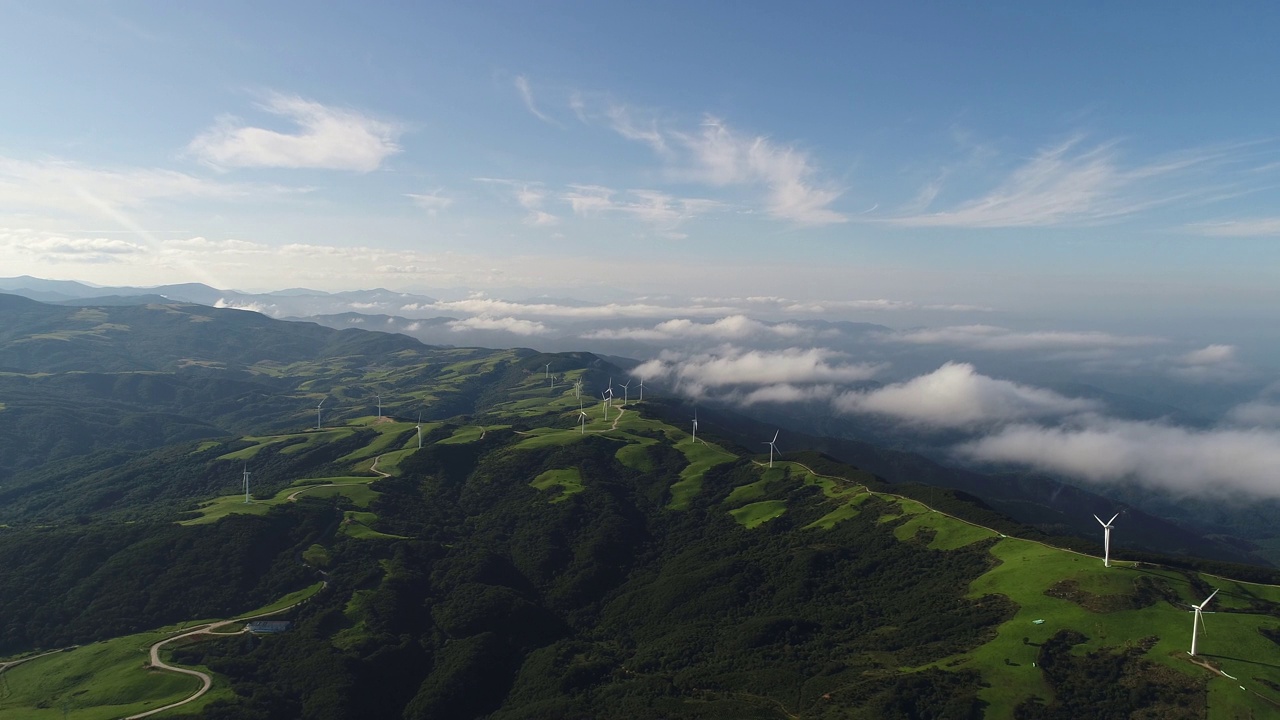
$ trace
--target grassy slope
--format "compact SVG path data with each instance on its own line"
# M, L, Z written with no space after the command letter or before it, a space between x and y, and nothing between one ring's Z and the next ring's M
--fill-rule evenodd
M930 548L949 550L985 540L995 542L990 551L996 566L972 583L971 597L1004 594L1020 606L1015 616L1000 627L992 640L973 651L932 664L946 670L969 668L980 672L988 686L981 692L990 717L1007 717L1018 703L1033 695L1048 699L1053 694L1036 667L1037 645L1064 628L1073 628L1090 639L1075 652L1132 644L1151 634L1161 638L1145 657L1184 673L1209 679L1210 718L1228 718L1252 711L1261 718L1277 711L1255 694L1280 700L1280 693L1269 689L1259 679L1280 684L1276 645L1262 636L1257 628L1280 626L1272 617L1224 611L1208 617L1209 633L1201 642L1201 656L1240 680L1230 680L1190 663L1185 652L1190 628L1189 613L1162 600L1147 608L1095 613L1072 601L1048 596L1044 591L1061 580L1075 580L1082 589L1100 596L1130 593L1137 576L1152 577L1175 587L1184 602L1200 602L1186 577L1176 572L1124 566L1102 567L1101 560L1013 538L945 516L914 500L869 491L856 477L847 480L814 474L802 465L779 460L773 468L757 467L757 479L731 491L724 510L749 529L785 514L787 489L801 483L820 487L832 510L803 530L816 534L864 511L872 495L890 505L876 505L880 518L902 542L916 541L925 532ZM601 405L588 403L586 432L623 441L616 457L625 465L640 470L649 460L644 448L663 438L688 461L670 490L669 510L684 510L701 491L703 475L712 468L739 459L734 454L676 428L615 407L606 422ZM488 431L511 427L503 422L534 418L553 419L557 426L524 430L514 448L533 448L568 444L582 440L573 385L550 387L538 373L532 373L476 425L461 427L440 443L474 443ZM380 452L379 470L395 473L398 461L416 449L416 437L392 444L412 423L383 423L374 443L345 457L364 472ZM1280 590L1203 578L1222 591L1215 600L1219 609L1244 608L1250 596L1280 602ZM232 512L263 512L296 490L295 486L270 499L245 506L241 495L210 500L198 522L211 522ZM363 507L373 497L372 476L306 480L308 484L335 482L337 487L316 487L307 494L344 494ZM555 493L556 502L582 490L581 475L572 467L544 471L530 484ZM256 445L231 455L258 451L264 444L301 436L308 445L347 437L352 430L342 429L251 439ZM355 537L391 537L373 530L373 513L350 510L342 532ZM490 361L472 359L450 366L438 382L462 384L469 372L493 368Z
M0 675L0 716L7 719L60 720L66 707L66 717L72 720L112 720L166 705L188 697L200 687L200 681L189 676L147 669L151 644L205 622L196 621L113 639L46 656L18 666ZM231 690L215 676L214 687L197 701L169 712L164 717L194 715L210 701L231 697ZM317 583L243 615L249 617L287 608L312 596L323 587L323 583Z

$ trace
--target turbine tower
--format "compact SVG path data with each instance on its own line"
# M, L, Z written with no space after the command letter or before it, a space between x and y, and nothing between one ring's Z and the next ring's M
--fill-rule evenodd
M585 425L588 419L588 415L584 411L580 411L579 415L580 419L580 434L585 434Z
M644 382L642 377L639 383L639 397L638 401L643 403L643 398Z
M417 436L417 441L418 449L421 449L422 445L421 422L421 414L419 411L418 418L418 422L416 426Z
M549 370L550 363L546 363L544 371L544 379L550 379Z
M770 441L763 441L769 445L770 451L769 468L773 468L773 459L774 453L776 449L776 441L781 430L775 432L775 437Z
M608 419L608 397L606 392L602 392L602 404L604 415L604 420L607 421Z
M376 394L378 410L377 418L382 418L382 409L381 394Z
M1204 631L1203 614L1203 608L1206 607L1219 590L1215 589L1207 599L1198 605L1191 605L1194 611L1192 641L1189 655L1196 656L1197 642L1197 630Z
M623 406L625 407L628 401L629 380L628 383L620 385L624 390L624 397Z
M245 497L244 503L247 504L251 503L249 486L250 474L247 470L247 462L244 467L243 478Z
M698 424L697 414L695 408L695 414L692 421L692 432L691 441L696 443L696 435Z
M1094 515L1095 519L1101 524L1104 529L1104 567L1109 567L1109 551L1112 527L1112 524L1120 513L1116 513L1109 521L1104 522L1096 515Z
M319 430L321 429L321 407L326 398L322 398L321 402L316 406L317 412L317 424L316 429Z

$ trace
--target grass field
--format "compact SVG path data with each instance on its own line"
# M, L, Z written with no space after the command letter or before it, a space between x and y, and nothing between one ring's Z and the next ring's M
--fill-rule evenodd
M702 441L685 440L676 444L676 448L684 454L689 463L680 474L680 479L671 485L671 499L667 507L674 510L686 510L694 497L701 491L703 476L707 471L716 466L737 460L736 456L713 444Z
M542 491L548 491L558 488L559 492L550 501L554 503L565 500L569 497L584 490L580 471L576 468L566 468L549 470L542 473L530 482L531 486Z
M767 500L748 504L736 509L729 511L736 521L749 529L754 528L768 521L781 516L786 510L785 502L774 500Z

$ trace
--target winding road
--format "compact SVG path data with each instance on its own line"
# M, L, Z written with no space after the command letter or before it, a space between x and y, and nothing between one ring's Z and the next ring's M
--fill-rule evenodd
M160 656L160 650L165 645L196 636L215 636L228 637L248 633L247 627L235 632L227 633L215 632L217 628L236 623L243 623L280 614L292 609L309 600L311 596L280 609L247 617L210 623L198 627L163 639L150 646L150 665L151 669L168 671L198 678L202 684L201 688L185 699L127 717L123 720L138 720L196 701L212 688L212 678L207 672L170 665L164 662Z

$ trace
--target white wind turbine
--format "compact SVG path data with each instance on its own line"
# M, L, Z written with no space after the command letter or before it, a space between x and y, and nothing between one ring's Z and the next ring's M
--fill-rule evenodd
M580 434L585 434L585 425L588 419L588 415L584 411L580 411L579 415L580 421Z
M250 474L247 470L247 462L244 467L243 478L245 497L244 503L247 504L251 503L250 496L249 484L250 478Z
M623 406L624 408L628 401L629 380L628 383L622 384L621 386L624 390L624 397Z
M691 441L696 443L696 434L698 426L698 422L696 408L695 410L695 414L692 420L692 430Z
M1096 515L1094 515L1095 519L1101 524L1104 529L1104 567L1109 567L1109 551L1112 527L1112 524L1120 513L1116 513L1109 521L1104 522Z
M1203 612L1203 608L1206 607L1219 590L1215 589L1208 598L1200 604L1191 606L1194 612L1192 640L1189 655L1196 656L1197 642L1197 630L1204 631Z
M316 407L317 411L317 424L316 429L319 430L321 429L321 407L327 398L327 397L321 400Z
M774 438L770 441L763 441L769 445L770 451L769 468L772 468L773 464L773 459L774 453L776 449L776 441L781 430L775 432Z
M639 399L638 401L642 402L643 398L644 382L642 377L639 383Z
M377 418L382 418L382 409L381 394L376 394L377 402L377 407L378 409Z
M602 392L602 406L604 414L604 420L607 421L608 417L609 400L607 392Z
M418 415L418 422L416 426L417 436L417 444L419 450L422 446L421 421L421 412Z
M550 363L546 363L544 373L544 379L548 379L550 378L549 371Z

